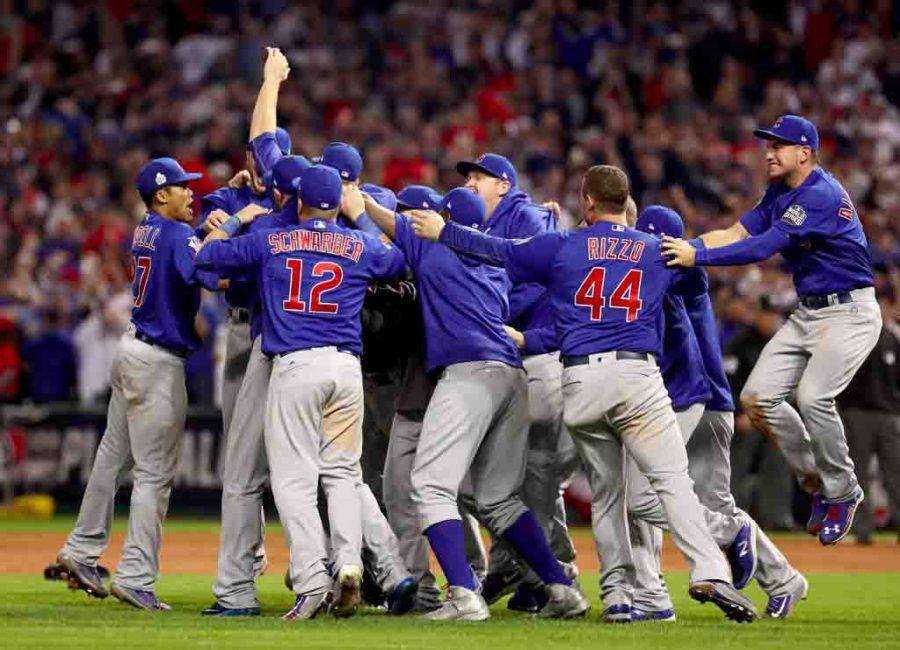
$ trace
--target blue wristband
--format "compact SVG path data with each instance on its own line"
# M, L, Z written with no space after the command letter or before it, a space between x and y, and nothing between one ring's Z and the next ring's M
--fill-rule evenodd
M700 237L688 240L689 245L690 244L699 251L706 250L707 247L704 240Z
M240 230L242 226L240 219L236 216L232 215L218 228L226 233L231 237L235 235Z

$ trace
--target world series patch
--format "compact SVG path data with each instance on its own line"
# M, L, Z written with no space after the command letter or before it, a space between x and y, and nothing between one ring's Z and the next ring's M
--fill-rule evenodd
M782 216L781 219L791 224L791 225L799 227L804 223L807 215L804 209L799 204L794 204L789 207Z

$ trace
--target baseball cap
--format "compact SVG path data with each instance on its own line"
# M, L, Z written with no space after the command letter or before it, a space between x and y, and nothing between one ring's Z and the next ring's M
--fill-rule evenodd
M381 206L393 212L397 207L397 198L393 191L388 188L379 186L374 184L362 184L359 189L368 194Z
M800 116L787 114L779 117L770 129L757 128L752 132L755 136L762 139L775 140L792 144L811 147L814 151L818 151L819 145L819 136L814 123Z
M482 198L467 188L458 187L451 190L445 195L437 208L439 212L448 211L450 219L456 223L477 228L484 223L487 211L486 204Z
M503 156L493 153L485 153L480 156L474 161L462 161L456 164L456 169L461 175L466 176L472 171L476 170L481 171L489 175L509 182L514 188L517 184L517 175L515 169L510 161Z
M657 237L667 236L681 238L684 234L684 223L679 214L673 209L660 205L651 205L644 209L637 218L635 228L640 231L645 232Z
M302 171L299 177L294 179L292 184L298 191L299 196L303 204L312 208L324 210L332 210L340 204L343 188L341 177L335 169L321 164L313 165Z
M359 151L354 147L348 144L341 142L331 142L325 149L321 158L321 163L337 170L342 180L353 181L358 180L362 170L363 162Z
M442 201L443 197L430 187L422 185L410 185L403 188L397 195L397 209L401 211L413 209L423 209L436 210Z
M272 186L276 189L285 194L296 194L296 189L293 184L294 180L299 177L302 172L312 166L311 162L303 156L297 155L286 155L278 160L273 167L271 172Z
M151 195L157 190L170 185L174 185L201 178L203 174L186 172L175 159L168 157L153 159L143 167L138 174L136 181L136 188L141 195Z
M292 142L289 133L284 129L280 127L276 127L275 136L276 143L282 154L286 156L291 154Z

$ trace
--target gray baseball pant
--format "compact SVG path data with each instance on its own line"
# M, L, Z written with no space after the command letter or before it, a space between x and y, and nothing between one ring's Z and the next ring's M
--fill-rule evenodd
M880 334L882 318L873 287L851 291L854 302L813 309L799 306L765 347L742 392L741 402L755 427L767 435L774 435L803 488L811 492L820 491L827 500L835 501L853 498L860 490L849 453L843 426L835 405L835 398L844 390L876 344ZM786 401L794 391L797 410Z
M287 539L291 554L289 574L296 594L317 594L329 589L332 581L327 568L329 557L324 530L317 506L317 491L320 480L328 506L331 554L335 573L348 564L361 567L362 517L358 486L361 482L360 460L362 444L363 391L359 359L329 346L292 352L275 357L269 382L264 437L275 501Z
M94 566L107 547L112 521L115 495L122 479L130 469L134 472L127 533L114 579L121 586L152 592L158 574L162 524L166 514L176 466L181 435L184 429L187 404L183 359L159 347L136 340L132 324L120 340L111 371L112 393L108 410L106 430L99 444L90 477L83 496L78 519L62 550L82 563Z
M618 360L614 352L591 356L590 364L566 367L563 372L563 390L565 422L586 465L592 494L592 526L602 566L600 585L604 605L632 604L635 571L628 527L623 472L625 451L633 457L660 500L676 545L688 561L692 581L705 580L731 581L729 569L707 526L705 516L688 474L687 453L659 370L654 361Z
M575 549L568 532L562 488L577 466L577 452L563 421L562 386L562 366L557 352L526 357L523 362L528 379L529 407L529 428L526 473L522 488L522 499L540 523L557 558L564 563L574 563ZM495 539L491 545L488 572L497 574L515 571L518 566L516 555L503 540Z
M498 361L473 361L450 365L444 370L426 410L411 476L413 497L419 516L419 529L423 532L436 523L461 518L458 503L459 487L466 475L470 475L479 518L497 538L527 510L518 495L524 477L527 440L526 431L528 403L526 378L523 370Z

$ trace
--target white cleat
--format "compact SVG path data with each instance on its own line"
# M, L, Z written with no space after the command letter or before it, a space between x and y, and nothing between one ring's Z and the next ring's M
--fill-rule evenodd
M583 616L590 610L590 604L586 597L574 586L559 584L551 584L546 586L546 591L548 598L548 603L536 614L540 618L574 618Z
M490 615L487 604L482 596L478 593L459 586L450 586L445 602L436 610L423 615L423 619L438 621L460 620L465 621L480 621L488 619Z
M340 569L336 580L335 591L331 612L337 617L350 617L356 613L361 603L362 568L355 565L345 565Z

